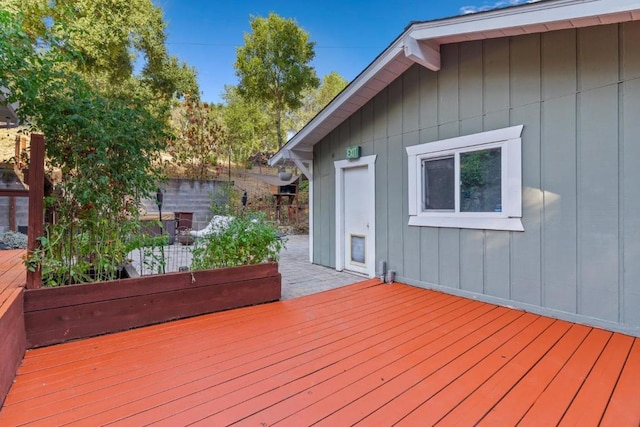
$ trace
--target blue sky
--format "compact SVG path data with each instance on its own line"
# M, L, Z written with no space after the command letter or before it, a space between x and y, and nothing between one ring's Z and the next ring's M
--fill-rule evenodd
M367 1L331 0L316 1L305 0L153 0L156 5L162 7L167 25L169 52L196 68L203 100L210 102L222 102L220 97L225 85L238 83L233 66L236 56L236 47L243 45L243 34L250 30L249 24L250 16L267 16L270 11L287 18L292 18L309 33L311 40L316 42L316 56L313 63L319 78L335 70L350 82L385 49L405 28L411 21L425 21L527 2L527 0L374 0Z

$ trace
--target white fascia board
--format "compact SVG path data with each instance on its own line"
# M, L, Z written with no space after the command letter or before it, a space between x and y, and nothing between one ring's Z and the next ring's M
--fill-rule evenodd
M486 38L483 32L489 33L496 30L505 30L516 27L531 27L575 20L619 13L630 13L633 20L637 19L640 12L640 0L560 0L551 2L542 2L474 14L464 15L436 21L413 24L405 31L334 99L283 147L287 149L293 149L301 143L306 142L314 145L320 138L314 135L315 130L321 127L335 115L342 106L355 96L361 96L360 90L367 90L366 86L392 62L405 62L409 59L435 71L439 70L439 39L453 38L465 34L472 34L471 39ZM269 164L273 166L283 159L282 150L269 160ZM378 92L366 94L370 99ZM384 82L378 91L383 89L388 83ZM409 68L411 62L404 66Z
M296 160L308 162L313 160L313 153L312 151L293 149L295 148L287 148L288 144L281 149L271 158L267 161L270 166L273 166L282 160Z
M282 149L275 154L275 155L268 159L268 165L270 166L274 166L278 164L282 159L283 158Z
M470 33L479 33L488 31L541 24L606 15L622 12L631 12L640 9L640 2L636 0L563 0L565 1L532 3L525 6L503 9L487 12L460 16L438 21L414 24L409 31L411 36L418 40L429 40Z
M286 149L292 150L306 138L318 127L335 113L342 105L346 103L377 74L389 63L404 52L402 38L399 38L390 46L366 69L358 76L302 129L287 142L284 147L269 160L269 165L273 166L283 159L283 151Z

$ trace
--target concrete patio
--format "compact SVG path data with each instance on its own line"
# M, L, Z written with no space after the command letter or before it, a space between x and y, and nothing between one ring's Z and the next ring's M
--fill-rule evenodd
M309 240L308 235L287 235L286 249L282 250L280 255L279 270L282 276L282 300L286 300L332 289L361 281L366 278L360 275L344 272L339 272L333 269L309 263Z

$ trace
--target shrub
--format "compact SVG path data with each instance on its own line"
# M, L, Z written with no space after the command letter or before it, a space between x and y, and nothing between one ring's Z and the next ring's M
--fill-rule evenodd
M234 217L225 228L216 233L212 233L199 238L193 251L192 270L199 270L255 264L270 261L278 261L280 250L284 248L286 242L281 239L275 226L267 222L263 214L252 213Z
M25 260L30 271L42 267L43 282L53 285L100 280L114 276L125 261L128 237L133 232L141 199L155 192L159 181L163 178L160 160L169 136L166 117L169 107L168 101L150 105L149 96L144 91L124 97L103 90L69 67L72 58L81 59L80 54L65 37L48 36L33 45L23 28L22 17L0 9L0 86L9 90L6 102L20 102L19 115L26 119L29 131L37 131L46 135L46 156L49 168L60 173L52 192L45 200L45 207L55 210L56 223L48 225L44 236L38 236L41 247ZM51 28L51 34L66 34L65 28Z
M0 243L6 249L27 249L27 236L19 232L7 231L2 236Z

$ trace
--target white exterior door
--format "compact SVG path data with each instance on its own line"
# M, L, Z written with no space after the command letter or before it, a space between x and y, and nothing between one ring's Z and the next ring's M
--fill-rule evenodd
M361 167L345 169L344 174L344 246L344 269L361 273L367 273L367 265L368 261L367 246L369 225L368 210L369 205L367 192L362 190L366 188L368 172L366 165Z
M375 173L374 168L375 156L370 156L354 161L335 161L336 173L336 266L337 270L346 270L364 274L370 277L375 276Z

